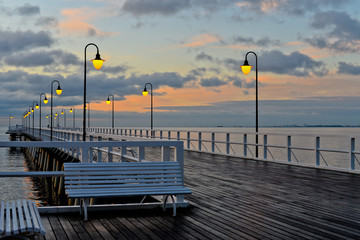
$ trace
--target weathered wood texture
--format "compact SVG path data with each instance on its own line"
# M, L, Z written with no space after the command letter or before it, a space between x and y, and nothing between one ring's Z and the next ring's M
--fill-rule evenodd
M78 213L70 214L42 215L42 219L47 231L46 239L360 239L360 175L350 174L247 160L237 158L191 152L185 152L185 186L190 187L193 193L185 199L190 201L191 207L184 209L179 209L177 218L168 213L164 213L160 210L122 211L110 211L90 215L89 221L85 222Z

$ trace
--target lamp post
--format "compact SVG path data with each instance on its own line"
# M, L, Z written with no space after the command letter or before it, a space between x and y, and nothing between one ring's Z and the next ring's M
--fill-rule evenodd
M246 76L249 72L250 73L252 66L249 65L247 58L248 54L250 53L254 54L256 62L256 159L258 156L258 62L256 53L252 51L246 52L244 64L241 67L242 71Z
M66 128L66 111L63 109L62 108L61 115L64 115L64 128Z
M33 101L32 111L33 115L32 119L33 123L32 131L33 133L33 137L34 135L34 115L35 117L34 109L36 107L37 110L39 107L38 102L37 101ZM36 106L34 107L34 103L36 103Z
M39 136L41 139L41 130L42 126L41 123L42 125L41 120L41 96L44 95L44 100L43 100L46 105L48 102L48 100L45 93L41 93L40 96L39 103L40 107L39 112Z
M28 118L28 128L30 133L31 125L30 117L29 117ZM28 115L29 116L31 116L30 115L32 110L32 106L29 106Z
M99 49L97 45L93 43L90 43L86 45L84 49L84 92L83 111L83 141L86 141L86 50L88 46L92 45L96 47L97 51L97 53L95 59L91 60L92 61L95 68L95 69L99 70L102 67L104 60L100 58Z
M142 93L143 93L143 96L147 96L148 94L148 92L146 86L149 85L150 85L151 91L151 137L153 137L153 87L151 83L146 83L144 87L144 89Z
M114 130L114 95L110 94L109 94L106 102L107 104L111 104L109 103L111 102L109 97L112 96L112 127Z
M51 122L50 125L51 129L50 134L50 141L52 141L53 131L53 83L56 82L57 82L58 86L56 90L56 93L59 95L61 95L62 91L62 89L61 89L59 81L55 80L53 80L51 84L51 110L50 119L51 117L50 122Z
M89 110L88 111L88 129L90 126L90 103L88 102L86 102L85 109Z
M70 108L70 113L74 112L73 113L73 128L75 128L75 107L71 107L73 108Z
M11 120L13 117L11 114L9 117L9 129L10 131L11 124Z

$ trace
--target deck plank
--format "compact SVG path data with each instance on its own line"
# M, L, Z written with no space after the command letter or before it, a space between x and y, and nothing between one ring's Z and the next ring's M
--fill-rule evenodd
M190 207L186 209L178 209L178 216L172 218L170 209L164 213L161 209L118 211L106 211L95 214L90 214L89 222L84 222L78 213L68 214L63 217L42 216L43 221L47 231L46 239L53 239L53 234L59 239L66 234L60 232L71 227L63 223L67 218L80 239L85 239L87 234L93 239L171 239L237 239L360 239L360 175L286 165L274 163L246 160L239 158L185 151L184 156L185 178L185 186L190 188L194 192L185 198L190 202ZM152 152L150 159L156 160L160 158L161 151L157 150ZM63 224L59 229L55 230L57 221ZM78 231L80 225L85 234Z

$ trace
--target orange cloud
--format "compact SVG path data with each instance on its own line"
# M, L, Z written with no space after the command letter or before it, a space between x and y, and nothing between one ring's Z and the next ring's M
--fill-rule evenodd
M63 32L68 33L77 33L81 35L94 36L108 36L113 35L118 33L103 32L93 25L89 23L94 17L99 15L97 10L89 8L78 8L74 9L64 9L60 12L65 18L65 20L59 22L59 27Z
M183 47L197 47L206 45L210 43L218 42L221 40L218 36L214 36L213 34L206 33L208 34L204 34L196 36L191 39L191 42L180 45Z

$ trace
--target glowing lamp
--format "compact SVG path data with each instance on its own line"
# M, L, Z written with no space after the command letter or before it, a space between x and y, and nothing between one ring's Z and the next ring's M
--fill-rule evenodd
M244 63L244 65L240 66L242 70L242 72L246 75L250 73L252 66L249 65L247 60L245 60Z
M147 91L146 87L145 87L142 93L144 95L142 96L147 96L148 95L148 91Z
M70 111L71 114L73 111L73 109L71 107L69 111Z
M110 102L109 96L106 102L108 104L110 104L111 100Z
M46 118L49 118L49 115L47 115Z
M59 96L60 94L61 96L62 90L60 86L59 84L57 90L56 88L56 92Z
M34 108L33 109L32 107L31 112L34 112Z
M46 105L48 102L48 98L47 100L46 95L44 99L45 100L43 100Z
M39 105L37 103L35 107L37 108L35 109L39 109Z
M61 114L63 115L64 113L62 110Z
M55 116L57 116L58 114L59 113L55 113ZM55 117L55 118L56 118L57 117Z
M9 117L12 119L13 117L14 116Z
M95 59L91 60L92 61L95 68L96 69L98 70L101 69L102 66L104 61L106 61L100 58L100 54L98 53L97 52Z

